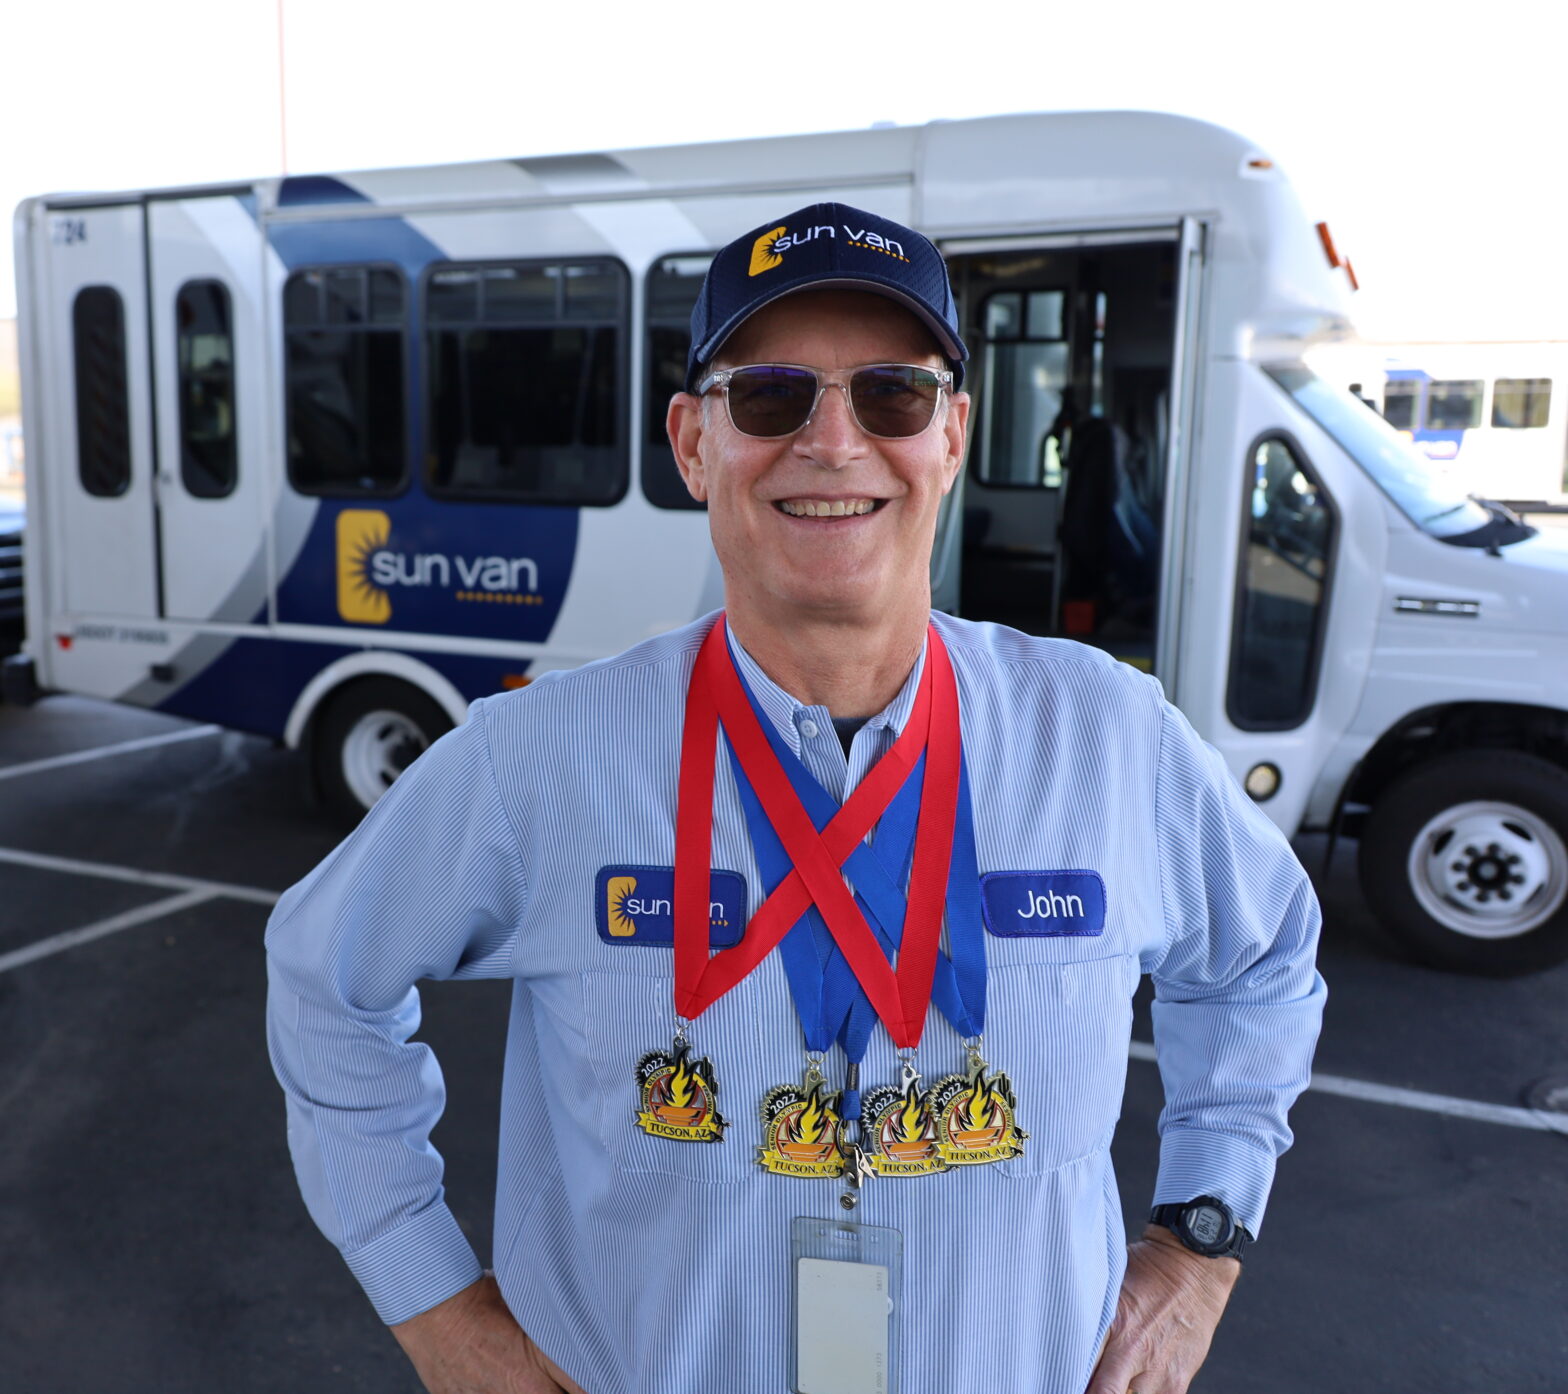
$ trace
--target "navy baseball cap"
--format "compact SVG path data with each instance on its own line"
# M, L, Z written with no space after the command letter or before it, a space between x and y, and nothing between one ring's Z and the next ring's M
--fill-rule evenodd
M956 306L945 264L936 247L923 235L896 222L838 202L811 205L743 234L718 252L710 266L693 311L685 390L694 390L702 369L743 321L768 303L799 290L841 288L867 291L889 297L915 314L931 331L954 374L954 390L961 388L968 351L960 335Z

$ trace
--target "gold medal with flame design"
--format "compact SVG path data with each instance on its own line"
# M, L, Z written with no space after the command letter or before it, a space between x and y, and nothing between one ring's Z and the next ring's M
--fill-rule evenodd
M932 1087L930 1099L936 1127L937 1152L946 1163L956 1166L989 1163L1021 1155L1027 1134L1016 1124L1016 1102L1008 1076L1001 1072L988 1072L985 1062L973 1054L967 1074L946 1076Z
M783 1085L768 1091L761 1108L765 1142L757 1148L759 1165L776 1174L803 1177L838 1177L845 1171L841 1145L840 1094L826 1092L821 1078L809 1079L805 1086Z
M643 1056L635 1069L642 1102L636 1125L652 1136L682 1141L721 1142L726 1122L715 1107L717 1090L712 1064L706 1057L691 1061L689 1044L679 1038L670 1050L654 1050Z
M862 1113L862 1126L867 1142L867 1166L875 1175L885 1177L905 1177L935 1174L950 1169L939 1150L930 1094L920 1089L918 1076L908 1071L902 1089L889 1085L880 1086L866 1094Z

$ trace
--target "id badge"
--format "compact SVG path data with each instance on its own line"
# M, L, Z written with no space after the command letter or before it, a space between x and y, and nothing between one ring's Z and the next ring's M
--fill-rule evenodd
M798 1218L791 1223L792 1332L789 1387L793 1394L897 1394L903 1238L897 1230L838 1220Z

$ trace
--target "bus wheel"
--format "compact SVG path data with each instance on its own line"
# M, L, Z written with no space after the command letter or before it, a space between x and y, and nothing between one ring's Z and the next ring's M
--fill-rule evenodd
M356 823L415 759L453 725L443 710L427 695L408 684L391 678L369 678L354 682L332 697L320 715L312 748L315 777L323 800L343 817Z
M1381 921L1417 960L1439 968L1500 977L1530 972L1568 961L1568 773L1545 760L1512 751L1478 750L1442 755L1412 769L1390 784L1370 811L1359 849L1359 873L1366 899Z

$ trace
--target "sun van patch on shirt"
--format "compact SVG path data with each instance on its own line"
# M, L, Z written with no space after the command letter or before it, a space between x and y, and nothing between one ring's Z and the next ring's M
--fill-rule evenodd
M1105 929L1106 895L1103 879L1097 872L1085 870L1050 870L1042 871L996 871L981 876L983 917L988 932L999 937L1099 936Z
M608 944L672 946L674 937L673 899L674 893L674 871L672 867L620 865L600 868L595 881L595 918L599 937ZM729 947L739 942L745 928L747 899L744 877L731 871L710 869L709 907L710 947Z

